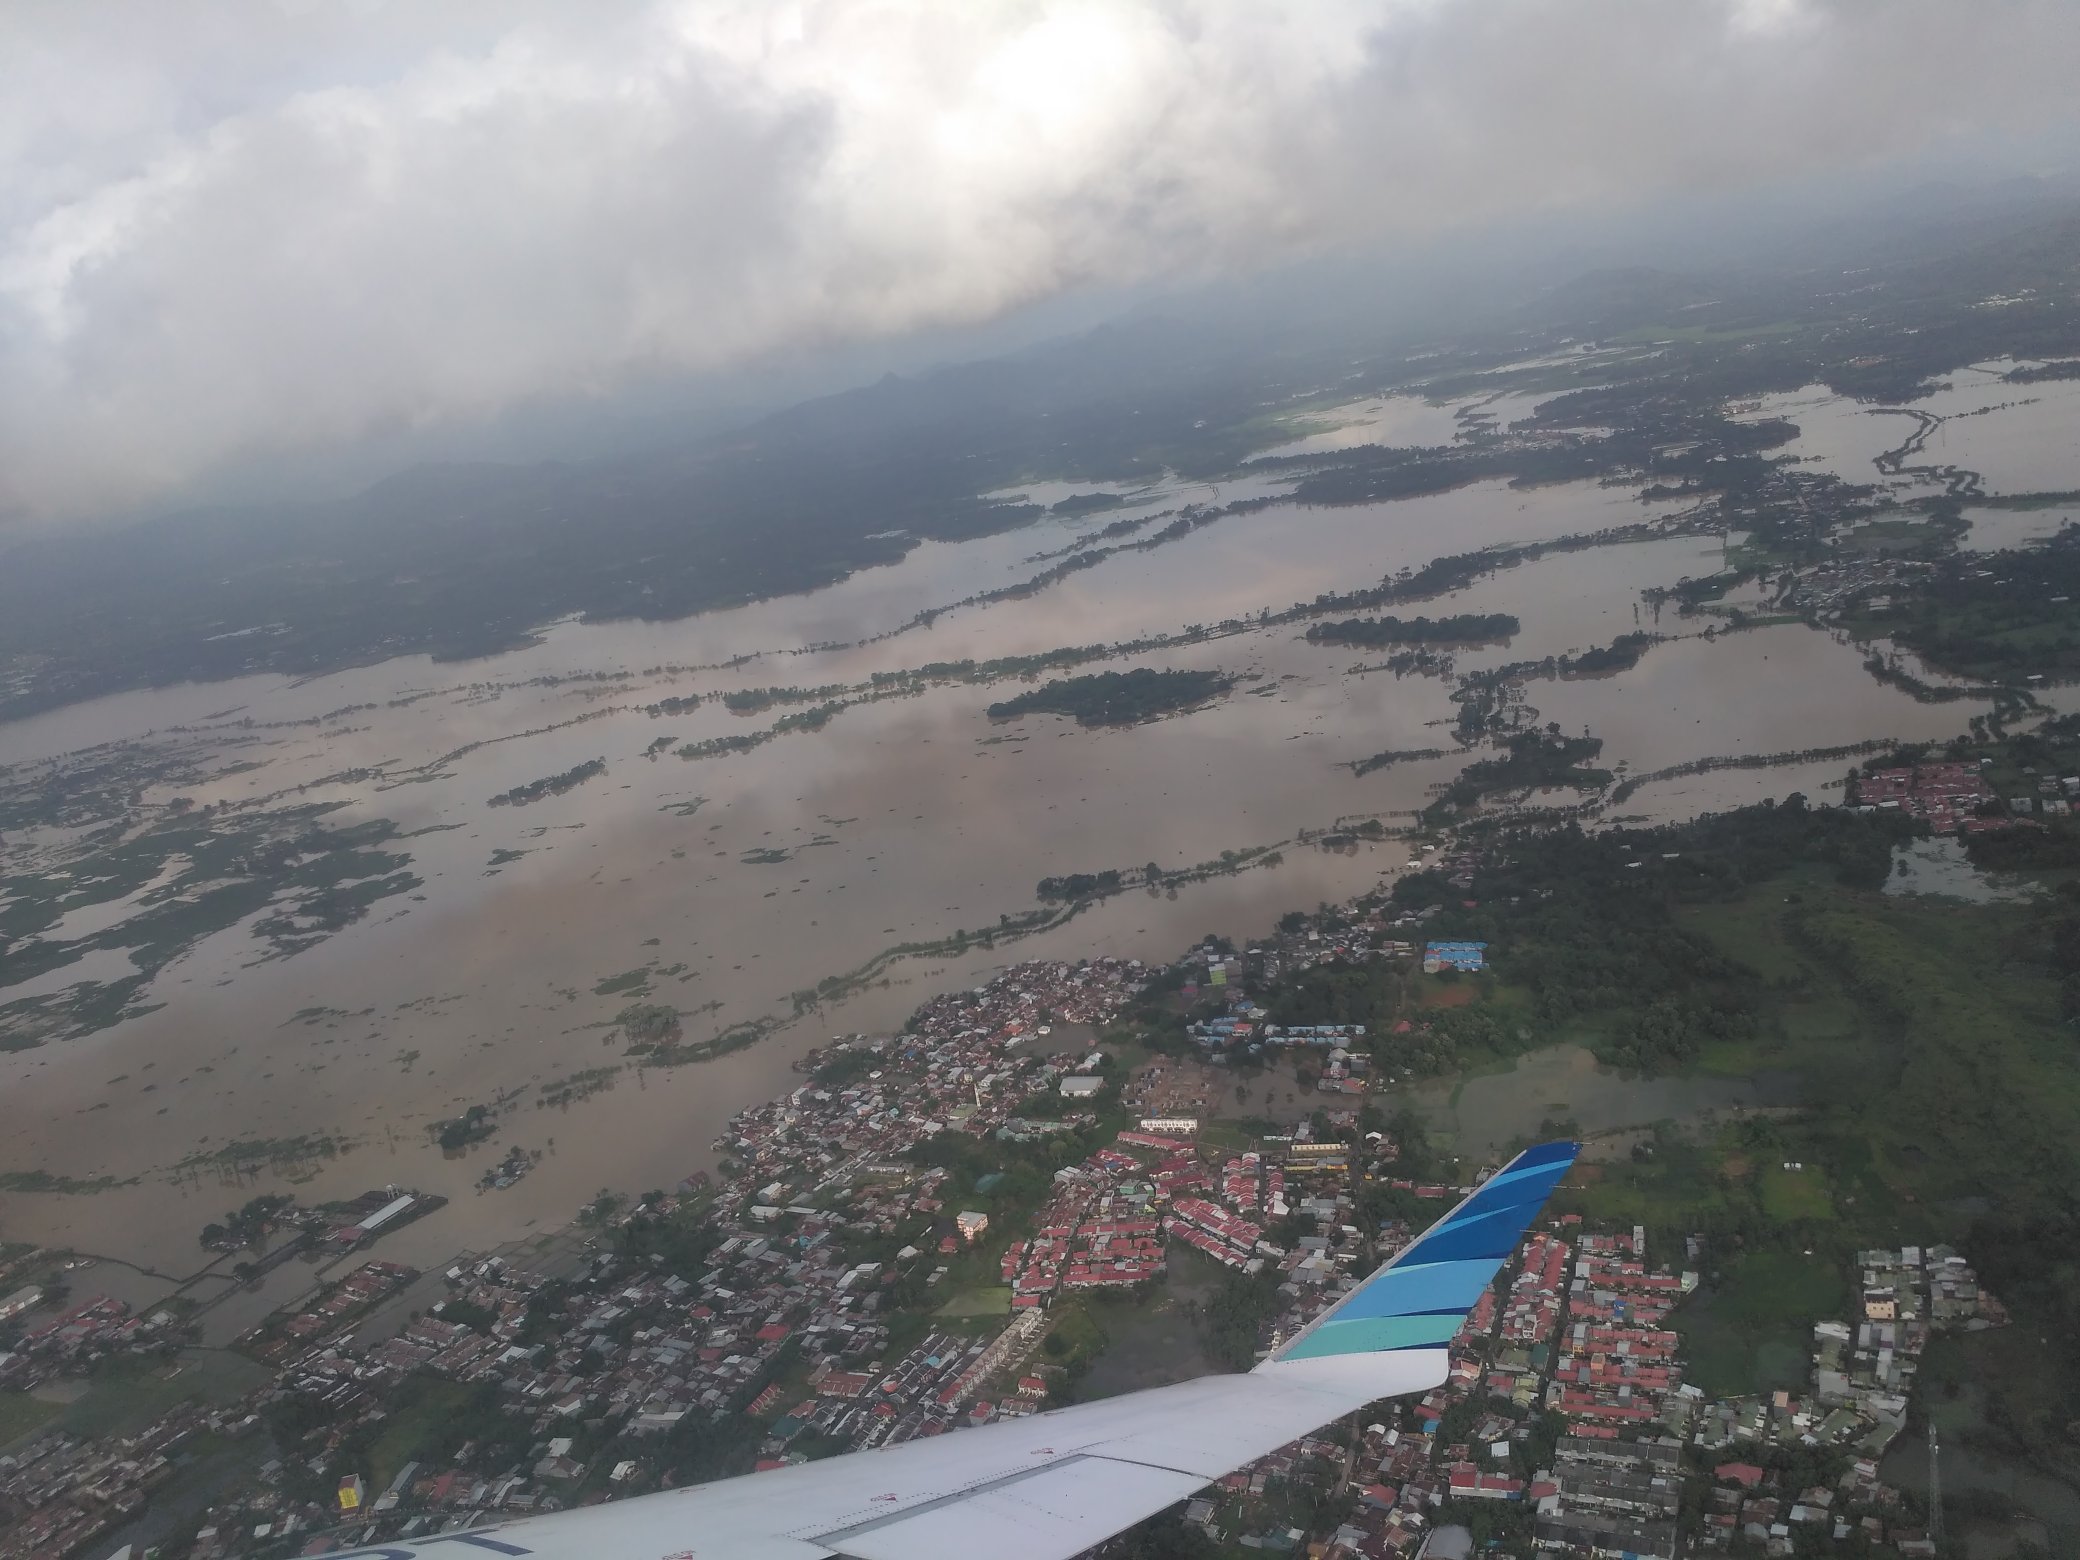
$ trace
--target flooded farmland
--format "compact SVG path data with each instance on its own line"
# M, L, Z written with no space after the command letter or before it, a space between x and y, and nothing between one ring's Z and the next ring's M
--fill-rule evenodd
M1409 1092L1409 1102L1455 1152L1494 1155L1539 1136L1549 1122L1573 1121L1587 1137L1648 1127L1661 1123L1689 1127L1747 1109L1786 1104L1796 1099L1796 1080L1792 1076L1767 1074L1751 1079L1629 1075L1599 1063L1591 1052L1577 1045L1557 1045L1524 1054L1510 1070L1424 1085Z
M1162 959L1209 929L1247 937L1288 909L1360 893L1405 859L1395 842L1322 850L1310 835L1355 818L1406 819L1458 771L1459 757L1404 762L1359 778L1348 766L1371 753L1453 748L1451 680L1388 672L1259 615L1471 549L1581 535L1678 513L1597 484L1468 485L1430 498L1332 508L1276 503L996 600L1108 526L1285 490L1269 475L1219 484L1033 486L1036 503L1109 491L1119 504L968 543L931 543L828 589L669 623L550 624L531 647L471 663L404 658L311 679L256 678L117 695L0 728L0 763L39 764L107 745L182 757L181 777L147 784L146 801L232 815L291 804L326 805L328 827L387 821L416 881L337 930L265 942L258 909L198 940L161 968L120 1023L0 1057L12 1128L1 1174L36 1167L82 1190L0 1192L5 1230L188 1271L199 1224L261 1189L336 1196L394 1182L448 1195L451 1207L388 1240L384 1254L422 1263L562 1224L598 1189L669 1185L712 1165L711 1140L732 1111L785 1090L795 1058L835 1033L895 1026L926 996L1016 959L1107 952ZM1722 567L1718 537L1676 536L1548 554L1490 574L1420 610L1516 614L1513 642L1459 653L1459 672L1580 651L1641 627L1675 636L1613 676L1527 682L1535 717L1604 738L1603 764L1635 775L1722 755L1772 755L1872 739L1948 737L1978 706L1922 703L1867 676L1858 649L1800 624L1713 635L1643 610L1639 592ZM1136 727L1091 730L1057 715L993 721L988 707L1016 688L943 676L877 684L917 668L1156 637L1163 643L1108 664L1222 671L1237 685L1210 706ZM1457 1130L1498 1133L1553 1095L1589 1128L1742 1102L1667 1098L1561 1070L1468 1083ZM1836 764L1707 773L1643 785L1625 813L1667 819L1827 785ZM1025 938L978 936L1034 913L1040 878L1146 864L1202 876L1153 895L1136 890ZM62 934L90 926L103 944L0 995L49 995L123 974L126 907L81 885ZM690 1042L741 1031L757 1042L689 1066L632 1064L618 1018L633 1001L673 1007ZM720 696L769 689L870 690L814 724L729 750L803 702L733 713ZM1390 397L1306 438L1441 435L1452 410ZM474 1104L503 1104L497 1135L465 1156L443 1157L428 1128ZM210 1156L235 1140L307 1141L322 1135L344 1151L283 1155L258 1174L226 1173ZM1877 419L1801 403L1815 454L1843 429L1898 439ZM515 1146L543 1156L518 1186L479 1193L481 1170ZM60 843L27 833L6 841L14 863ZM1264 849L1267 863L1229 871L1222 853ZM546 777L588 776L529 797Z

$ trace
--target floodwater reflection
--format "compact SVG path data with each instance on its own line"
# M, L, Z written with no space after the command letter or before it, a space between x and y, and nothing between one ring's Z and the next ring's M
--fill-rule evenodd
M667 1186L714 1163L710 1144L731 1112L785 1090L793 1058L836 1033L896 1026L926 996L1012 960L1106 952L1165 959L1205 931L1260 934L1286 909L1363 892L1403 858L1395 844L1339 855L1288 842L1281 863L1152 897L1129 893L1041 936L892 965L864 987L721 1059L671 1071L636 1066L615 1019L631 1000L675 1006L690 1040L793 1011L792 994L860 968L890 946L976 932L1033 907L1040 877L1155 862L1171 872L1357 817L1407 818L1456 772L1458 759L1409 762L1358 778L1348 764L1373 752L1453 747L1449 681L1352 669L1364 656L1306 641L1297 626L1251 627L1135 657L1125 664L1220 668L1243 681L1208 709L1125 730L1091 731L1054 716L994 724L985 711L1005 690L959 683L842 710L822 730L783 736L745 753L685 762L674 745L759 729L785 710L733 716L717 690L868 682L875 672L1221 625L1468 549L1596 531L1668 512L1590 483L1516 490L1492 482L1406 503L1327 509L1275 504L1149 551L1123 553L1026 598L964 608L885 639L924 608L1017 580L1125 509L962 544L935 545L828 590L673 623L558 624L514 654L445 666L414 657L295 683L273 677L115 697L0 729L12 758L127 738L210 759L218 777L180 787L199 804L256 805L269 796L338 803L333 821L394 820L423 886L294 958L267 960L244 925L212 936L164 970L147 995L161 1008L83 1040L0 1056L10 1142L1 1170L29 1167L122 1183L85 1196L0 1194L7 1232L147 1257L172 1272L197 1266L196 1229L259 1190L334 1197L393 1182L448 1195L452 1207L385 1240L382 1254L422 1264L565 1222L601 1187ZM1632 671L1596 681L1533 680L1525 694L1543 718L1606 737L1605 762L1645 771L1706 756L1953 733L1972 706L1926 706L1869 681L1853 648L1797 627L1657 644ZM1640 625L1638 591L1716 568L1716 542L1676 538L1552 555L1492 575L1422 611L1514 611L1524 624L1512 644L1463 654L1461 669L1582 649ZM235 1176L171 1167L240 1139L292 1140L334 1134L353 1146ZM495 1138L451 1163L431 1140L435 1121L508 1098ZM600 758L603 775L528 806L488 807L488 798ZM1783 794L1785 776L1762 770L1708 776L1713 806ZM1276 488L1266 481L1127 495L1148 512ZM477 1193L480 1172L515 1146L544 1151L541 1164L511 1189ZM537 1103L564 1079L614 1068L612 1086L566 1106ZM1672 808L1693 790L1647 788L1633 809ZM698 709L652 716L648 706L699 691Z

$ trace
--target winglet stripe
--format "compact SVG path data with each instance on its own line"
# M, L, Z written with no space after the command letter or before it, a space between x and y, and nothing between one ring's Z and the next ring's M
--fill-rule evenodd
M1517 1156L1396 1256L1274 1354L1268 1364L1288 1360L1406 1348L1433 1347L1448 1342L1574 1162L1580 1146L1569 1141L1538 1145Z

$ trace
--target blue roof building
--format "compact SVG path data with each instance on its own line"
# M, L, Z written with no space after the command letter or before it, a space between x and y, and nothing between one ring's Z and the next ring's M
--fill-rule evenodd
M1446 969L1467 972L1477 972L1485 969L1485 942L1431 941L1426 946L1422 966L1426 973L1438 973Z

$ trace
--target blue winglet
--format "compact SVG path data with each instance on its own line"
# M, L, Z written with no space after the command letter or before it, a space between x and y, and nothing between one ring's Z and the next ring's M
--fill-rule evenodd
M1576 1158L1580 1146L1570 1141L1538 1145L1519 1155L1360 1286L1271 1357L1279 1361L1391 1350L1443 1347L1448 1344Z

